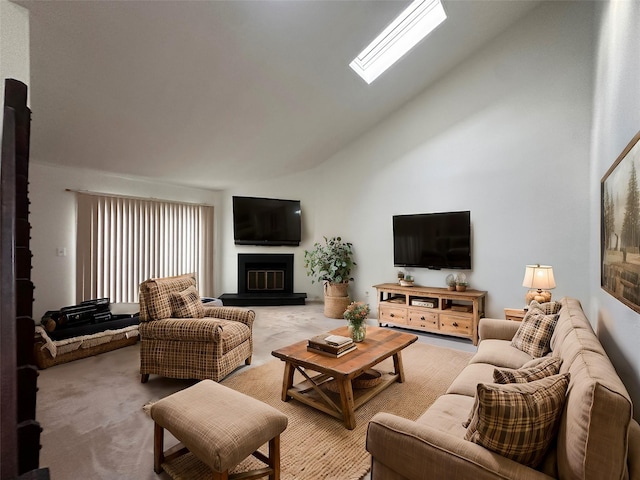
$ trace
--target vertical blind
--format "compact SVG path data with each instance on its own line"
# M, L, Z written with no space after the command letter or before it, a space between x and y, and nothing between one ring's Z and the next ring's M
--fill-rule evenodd
M107 297L112 302L138 302L138 288L140 283L147 279L195 272L200 295L213 295L213 207L201 205L77 192L77 301Z

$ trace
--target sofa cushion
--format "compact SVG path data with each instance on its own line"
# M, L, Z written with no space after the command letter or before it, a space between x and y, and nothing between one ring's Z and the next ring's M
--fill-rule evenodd
M471 363L464 368L461 373L457 376L449 387L446 392L448 394L467 395L465 396L475 397L478 383L489 383L493 382L493 372L495 368L493 365L484 363Z
M169 292L169 298L172 310L172 318L204 318L204 307L200 298L200 296L195 286L190 286L186 289L179 292Z
M446 394L437 398L435 402L431 405L423 415L416 420L416 423L422 424L453 435L459 438L463 438L467 430L462 426L464 417L471 409L474 403L474 397L470 397L465 395L450 394Z
M158 321L141 323L139 327L142 339L182 342L205 342L220 341L221 354L225 354L245 342L251 340L251 329L243 323L230 320L205 317L201 319L177 319L171 318Z
M493 372L495 369L494 365L486 363L469 363L454 380L447 390L445 394L454 395L464 395L474 399L477 391L477 387L479 383L493 383ZM467 410L468 414L464 417L461 426L465 429L468 427L472 419L475 408L475 404L472 401L470 409ZM495 345L501 345L499 342Z
M498 384L521 383L527 383L533 381L539 380L546 377L558 374L562 360L558 357L545 357L543 361L533 367L516 369L505 369L495 368L493 372L493 381Z
M562 343L557 346L558 350L553 354L559 356L564 360L561 368L561 372L569 371L574 360L579 357L581 353L588 351L593 352L604 358L608 358L605 351L597 337L593 331L582 328L575 328L565 339Z
M576 298L563 297L560 301L562 307L559 313L560 315L552 336L550 345L552 351L556 351L558 347L562 344L567 335L576 328L585 328L592 331L590 323L584 314L580 303Z
M477 352L470 361L470 363L484 363L493 365L494 367L519 368L524 364L532 360L532 356L512 346L510 340L501 340L487 339L480 342Z
M550 350L550 341L558 318L558 314L546 315L539 309L530 309L524 318L510 345L534 357L540 357L546 355Z
M523 384L498 385L494 384L478 384L475 403L476 408L464 438L469 440L508 458L528 466L535 467L541 462L555 437L565 401L570 374L566 373Z
M203 342L210 343L218 340L222 332L222 324L223 320L208 318L200 319L187 319L169 318L159 321L141 322L139 327L141 338L145 340L157 340L173 342Z

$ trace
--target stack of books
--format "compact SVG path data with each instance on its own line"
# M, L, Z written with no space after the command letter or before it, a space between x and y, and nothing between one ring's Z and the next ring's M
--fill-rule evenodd
M312 352L337 358L357 349L356 345L351 338L337 335L322 334L314 337L308 340L307 350Z

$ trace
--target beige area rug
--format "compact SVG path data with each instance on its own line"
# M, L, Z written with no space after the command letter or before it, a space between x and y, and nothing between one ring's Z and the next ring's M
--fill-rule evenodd
M322 479L345 480L360 480L370 469L370 457L365 448L366 433L369 420L378 412L390 412L409 419L416 419L442 394L468 362L473 354L444 348L415 343L403 351L403 359L406 381L401 384L393 384L356 411L356 428L350 431L337 419L293 400L286 402L281 401L281 389L284 363L277 359L224 380L222 384L260 400L278 409L289 417L289 425L281 437L281 480L315 480ZM211 471L189 453L166 467L166 471L176 480L211 479ZM248 467L254 468L263 466L251 457L233 471ZM393 371L393 365L389 358L377 367L381 371Z

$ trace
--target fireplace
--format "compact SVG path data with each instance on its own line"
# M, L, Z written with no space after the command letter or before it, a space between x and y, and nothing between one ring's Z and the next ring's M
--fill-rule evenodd
M304 305L306 293L293 293L294 254L238 254L238 276L237 280L238 288L237 294L223 294L220 298L226 306L240 305L244 306L257 305Z
M272 294L293 293L293 264L294 258L293 254L238 254L238 294Z

